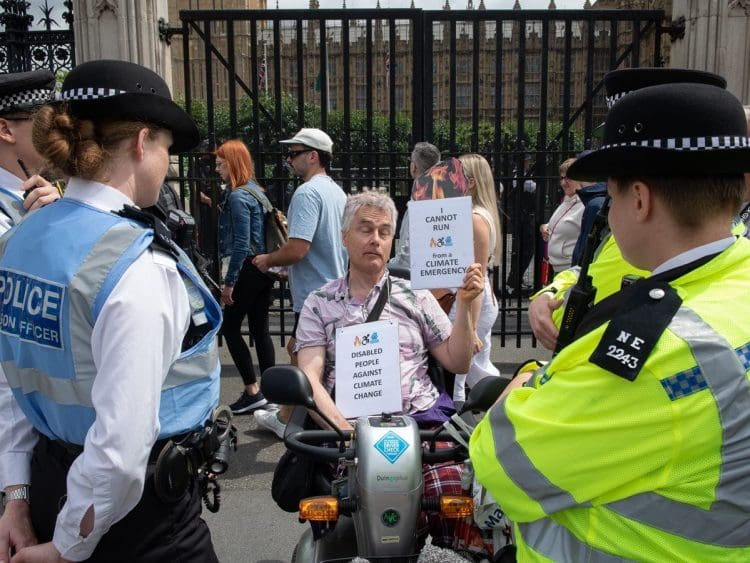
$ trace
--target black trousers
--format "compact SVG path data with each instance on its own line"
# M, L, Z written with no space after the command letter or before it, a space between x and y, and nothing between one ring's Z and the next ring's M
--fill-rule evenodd
M179 500L172 504L165 504L156 496L152 475L154 467L149 464L143 494L137 505L121 520L113 525L101 539L91 557L86 561L100 563L161 563L165 562L184 563L218 563L207 524L201 518L201 500L196 482ZM41 435L32 457L31 472L31 515L34 528L40 543L51 541L57 516L66 499L66 478L70 466L76 457L60 445Z
M507 279L505 284L514 290L519 291L522 285L522 279L524 274L529 267L535 252L535 242L536 226L533 214L530 214L526 217L522 218L523 222L518 223L513 231L513 235L511 255L511 264Z
M244 262L232 294L234 305L225 306L222 333L226 341L229 352L242 378L244 385L249 385L257 382L249 347L241 333L242 321L247 318L250 333L255 345L260 373L275 365L275 351L269 331L269 310L273 280L254 266L249 258Z

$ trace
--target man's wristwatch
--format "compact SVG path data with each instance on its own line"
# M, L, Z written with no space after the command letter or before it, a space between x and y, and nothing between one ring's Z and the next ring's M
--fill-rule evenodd
M30 486L24 485L13 490L9 492L3 494L3 498L2 503L4 508L8 502L15 500L23 500L28 503L30 500Z

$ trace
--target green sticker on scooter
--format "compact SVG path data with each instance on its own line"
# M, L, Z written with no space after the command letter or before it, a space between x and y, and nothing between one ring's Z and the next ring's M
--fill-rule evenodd
M381 516L381 521L385 526L390 527L394 527L398 524L400 520L400 516L399 512L394 509L390 508L384 511Z

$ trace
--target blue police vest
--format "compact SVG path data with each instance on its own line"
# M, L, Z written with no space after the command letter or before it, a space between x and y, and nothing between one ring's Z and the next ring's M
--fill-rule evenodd
M0 186L0 211L9 217L14 224L18 223L26 212L25 208L23 206L23 200L16 194Z
M37 430L51 438L81 445L96 416L90 394L96 374L91 348L91 335L94 324L111 291L128 268L153 242L153 231L131 220L97 209L79 201L65 198L29 216L0 240L0 360L17 402ZM181 253L177 266L188 292L192 312L206 317L210 328L197 344L182 352L171 368L162 386L159 438L170 437L197 428L207 420L218 403L220 366L215 336L221 324L221 310L186 256Z

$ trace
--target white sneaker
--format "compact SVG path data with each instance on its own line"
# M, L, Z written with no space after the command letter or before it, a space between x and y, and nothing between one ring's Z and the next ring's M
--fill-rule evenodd
M286 424L279 420L277 416L279 410L265 410L259 409L253 413L256 423L259 427L273 432L279 439L283 439L286 426Z

